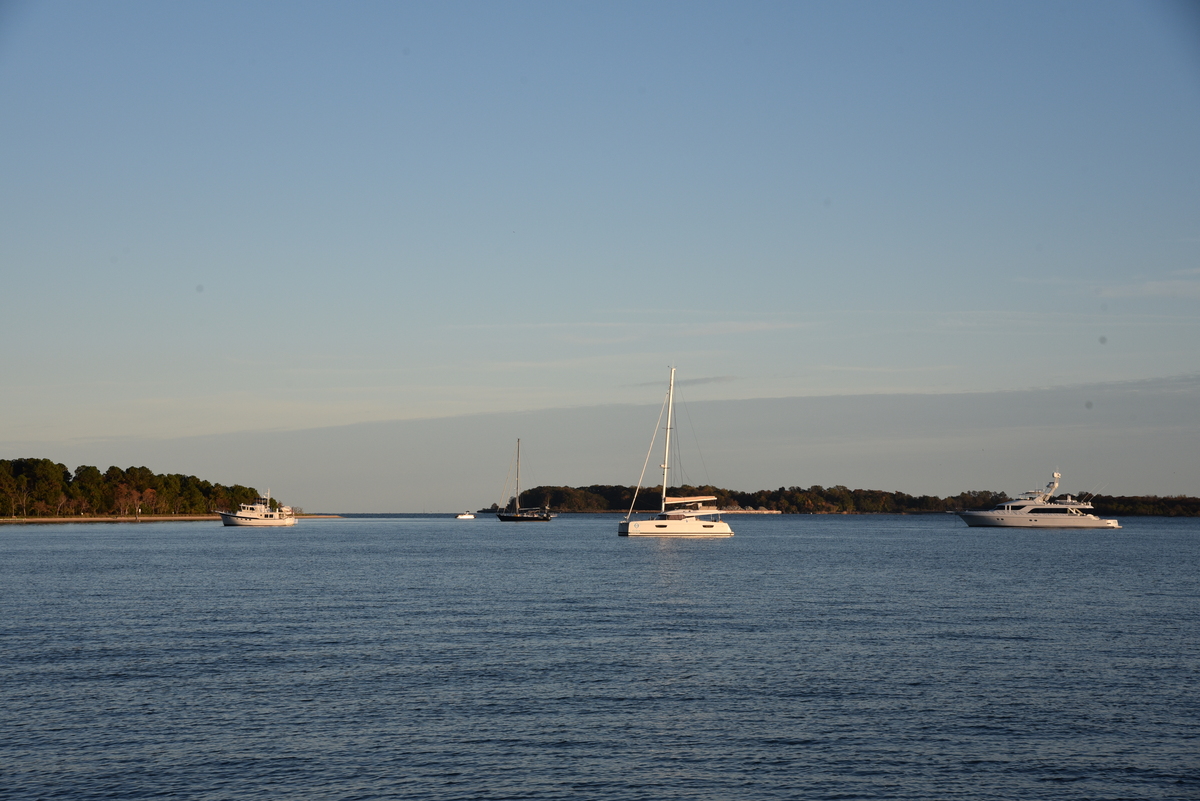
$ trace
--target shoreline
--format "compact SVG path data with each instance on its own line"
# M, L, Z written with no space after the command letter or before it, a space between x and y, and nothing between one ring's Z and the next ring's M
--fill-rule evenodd
M179 523L221 521L220 515L215 514L209 515L145 515L139 516L49 517L0 518L0 525L49 524L98 524L172 522ZM296 515L297 520L308 519L331 519L340 518L340 515L313 514Z

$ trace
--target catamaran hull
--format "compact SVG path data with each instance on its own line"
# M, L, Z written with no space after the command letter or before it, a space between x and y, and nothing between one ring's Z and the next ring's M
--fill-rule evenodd
M290 517L267 519L247 517L241 517L235 514L224 513L220 513L221 518L224 526L280 527L295 526L296 517Z
M1094 517L1055 515L1005 515L992 512L962 512L957 515L970 527L1008 527L1031 528L1082 529L1117 529L1122 528L1116 519L1102 519Z
M522 514L518 515L510 514L497 514L497 518L501 521L506 522L547 522L552 519L552 515L528 514Z
M722 521L693 519L681 520L667 520L652 519L636 521L622 521L618 527L618 536L698 537L725 537L734 536L730 526Z

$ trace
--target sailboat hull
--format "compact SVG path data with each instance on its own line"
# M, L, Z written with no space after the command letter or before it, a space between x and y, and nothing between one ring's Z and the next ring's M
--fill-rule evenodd
M728 524L722 521L699 518L669 519L654 518L646 520L629 520L619 523L618 536L696 537L726 537L733 536L733 532Z
M552 519L553 515L548 513L498 513L497 517L500 521L509 522L546 522Z

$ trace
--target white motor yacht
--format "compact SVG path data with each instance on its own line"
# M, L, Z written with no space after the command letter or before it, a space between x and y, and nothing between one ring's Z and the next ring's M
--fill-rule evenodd
M279 505L275 510L270 507L270 491L268 490L265 498L256 498L254 504L241 504L236 512L219 512L224 526L244 526L271 527L294 526L297 520L291 507Z
M1058 487L1061 474L1056 471L1044 490L1025 492L1013 500L1004 502L987 511L968 511L957 513L969 527L1074 528L1122 528L1116 519L1103 519L1092 513L1093 507L1091 503L1074 499L1067 495L1060 499L1051 498Z

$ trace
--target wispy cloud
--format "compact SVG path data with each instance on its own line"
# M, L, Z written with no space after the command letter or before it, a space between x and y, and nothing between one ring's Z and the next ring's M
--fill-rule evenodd
M802 323L792 322L741 321L732 320L728 321L719 321L701 325L682 324L676 333L688 336L703 335L732 335L773 331L792 330L804 327Z
M678 385L689 386L717 383L726 383L738 380L738 376L716 376L714 377L707 377L691 379L683 379L676 382Z
M676 385L681 386L692 386L708 384L725 383L732 382L738 380L738 376L714 376L712 377L706 377L676 380ZM662 381L656 381L622 385L625 387L637 387L658 386L662 385Z
M958 365L932 365L912 367L874 367L850 365L819 365L814 369L838 372L868 373L883 374L920 373L952 371L958 369Z
M1200 280L1175 279L1167 280L1146 281L1138 284L1119 285L1100 288L1100 297L1113 298L1160 297L1200 299Z
M559 321L484 323L447 323L446 328L456 330L539 330L567 332L564 336L578 337L581 341L592 337L596 342L627 341L630 337L629 331L635 328L639 336L648 331L659 331L671 335L689 336L706 335L729 335L808 328L815 327L813 322L749 320L715 320L699 323L685 319L678 320L619 322Z

